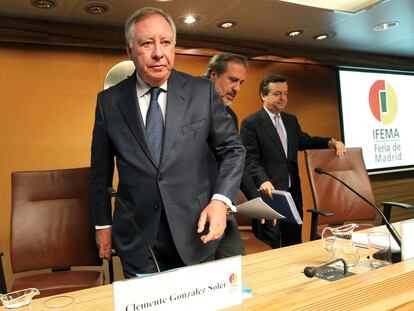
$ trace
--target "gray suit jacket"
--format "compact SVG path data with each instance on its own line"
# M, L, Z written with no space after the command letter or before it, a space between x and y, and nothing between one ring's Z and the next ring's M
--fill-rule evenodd
M110 200L106 193L106 188L112 185L115 157L119 178L118 195L124 202L152 246L156 238L161 211L164 208L178 252L186 264L200 263L216 251L217 241L204 244L199 240L201 235L197 233L197 224L201 211L210 201L212 194L218 193L226 196L235 202L243 170L245 151L238 137L231 119L225 112L224 106L209 80L190 76L173 70L168 81L168 86L164 144L160 167L153 161L137 99L135 74L116 85L98 94L92 145L91 172L91 201L94 225L113 224L113 236L116 249L122 260L129 262L138 267L145 264L149 257L142 240L138 237L124 212L116 206L112 221ZM219 160L219 172L215 184L208 178L209 166L207 158L209 147Z

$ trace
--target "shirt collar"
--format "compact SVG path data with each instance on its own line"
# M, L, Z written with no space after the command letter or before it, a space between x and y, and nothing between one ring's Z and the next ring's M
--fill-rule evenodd
M276 114L275 114L268 109L264 106L263 107L268 114L271 118L273 121L275 117L281 118L280 112Z
M138 72L136 72L136 76L137 80L136 84L137 86L137 92L138 98L139 98L147 94L151 88L151 86L150 86L142 80L138 74ZM168 78L165 82L160 85L160 88L164 91L162 92L167 92Z

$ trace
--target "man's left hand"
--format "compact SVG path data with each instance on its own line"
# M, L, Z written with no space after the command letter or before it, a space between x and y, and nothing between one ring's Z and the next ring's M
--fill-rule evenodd
M203 210L200 215L197 232L200 233L204 231L205 226L208 221L209 223L209 230L208 234L201 236L201 241L204 243L210 242L208 241L219 239L223 234L226 227L226 214L227 206L225 203L218 200L212 200Z
M271 220L272 222L272 227L276 227L277 223L277 219L273 219ZM265 224L266 220L267 219L260 219L260 224L263 224L261 225Z
M346 146L340 141L331 141L330 143L330 147L335 149L336 151L336 155L341 158L345 155L346 151Z

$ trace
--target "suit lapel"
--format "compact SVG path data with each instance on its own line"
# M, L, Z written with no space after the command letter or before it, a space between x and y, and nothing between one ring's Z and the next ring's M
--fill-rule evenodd
M167 100L166 113L165 130L164 143L161 161L161 164L164 163L172 146L178 130L180 129L186 108L188 104L186 100L187 89L186 82L185 78L174 70L173 70L170 77L168 81Z
M263 107L260 111L264 126L265 130L271 138L276 146L280 151L283 155L285 152L282 144L276 129L273 123L268 114Z
M138 107L138 102L136 88L136 73L134 72L132 76L129 77L121 90L121 97L118 103L119 108L124 119L129 128L137 140L139 144L148 158L156 165L153 160L149 145L146 137L145 130L141 113Z

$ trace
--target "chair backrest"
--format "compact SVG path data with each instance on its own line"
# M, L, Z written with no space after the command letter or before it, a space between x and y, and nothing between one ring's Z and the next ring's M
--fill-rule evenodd
M128 60L119 63L113 66L108 72L105 78L104 82L104 86L103 88L104 90L116 84L125 79L129 76L133 74L135 67L132 61Z
M48 268L64 268L74 266L101 266L103 261L99 258L94 235L95 231L91 221L91 214L89 204L89 190L90 168L76 168L44 171L26 172L12 172L12 202L11 225L11 259L13 272L18 272Z
M365 167L361 148L348 148L344 158L337 157L334 149L305 150L305 160L313 197L314 205L315 209L323 210L332 212L336 215L330 217L318 216L318 224L325 224L352 221L357 221L374 220L377 212L365 202L337 181L328 176L315 173L314 168L319 167L345 182L375 205L375 198L371 187L371 183Z

